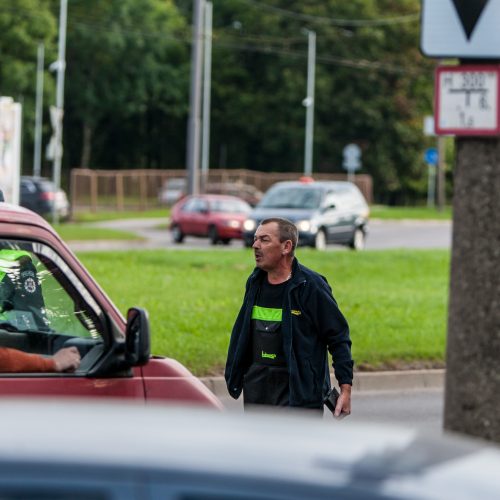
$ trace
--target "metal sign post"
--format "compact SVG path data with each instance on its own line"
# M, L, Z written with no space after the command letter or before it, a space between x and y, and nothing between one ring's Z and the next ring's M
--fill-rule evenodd
M361 149L355 144L349 144L343 148L343 168L347 170L348 174L348 181L354 182L355 178L355 172L361 168Z
M438 151L434 148L430 148L425 151L424 158L427 164L428 168L428 179L427 202L427 206L431 208L435 206L435 197L436 175L436 166L438 163Z

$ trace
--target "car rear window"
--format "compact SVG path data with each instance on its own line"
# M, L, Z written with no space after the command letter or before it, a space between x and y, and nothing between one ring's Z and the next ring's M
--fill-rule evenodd
M215 212L241 213L249 213L251 210L251 208L246 202L238 200L216 200L211 202L211 210Z

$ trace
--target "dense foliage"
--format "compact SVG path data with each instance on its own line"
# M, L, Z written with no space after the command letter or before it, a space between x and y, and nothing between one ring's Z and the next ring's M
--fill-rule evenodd
M432 113L433 61L424 59L419 52L419 0L402 0L216 0L213 9L212 86L210 167L245 168L260 170L302 172L304 152L305 109L301 103L306 95L307 65L307 29L317 32L316 86L313 171L320 172L342 172L342 151L347 143L357 143L362 149L363 172L373 175L376 199L382 202L409 201L426 192L426 172L422 157L424 149L432 145L422 132L423 116ZM189 99L192 9L192 0L69 0L68 7L63 177L76 165L97 168L178 168L184 166ZM24 105L24 172L31 171L35 84L36 46L41 39L46 42L47 64L56 58L59 0L0 0L0 93L21 100ZM45 111L54 101L54 76L46 71ZM47 111L45 142L51 134Z

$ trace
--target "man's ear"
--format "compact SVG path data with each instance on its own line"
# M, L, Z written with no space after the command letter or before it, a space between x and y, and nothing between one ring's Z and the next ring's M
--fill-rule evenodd
M284 255L288 255L291 253L292 249L292 241L290 240L286 240L284 243L282 254Z

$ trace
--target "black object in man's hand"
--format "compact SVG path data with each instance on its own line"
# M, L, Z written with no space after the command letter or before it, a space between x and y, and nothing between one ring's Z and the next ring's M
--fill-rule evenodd
M337 389L333 387L328 394L324 400L324 404L333 414L335 411L336 405L339 397L339 393Z

